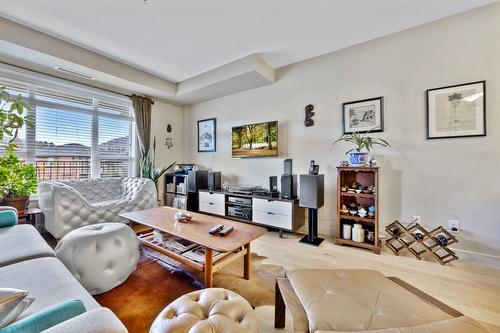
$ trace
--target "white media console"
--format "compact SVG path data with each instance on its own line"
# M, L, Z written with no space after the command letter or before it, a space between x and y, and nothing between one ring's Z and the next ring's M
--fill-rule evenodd
M304 214L305 210L299 207L297 199L290 199L242 194L238 194L217 190L199 190L199 212L220 216L238 221L256 224L280 230L280 236L282 231L295 231L305 224Z

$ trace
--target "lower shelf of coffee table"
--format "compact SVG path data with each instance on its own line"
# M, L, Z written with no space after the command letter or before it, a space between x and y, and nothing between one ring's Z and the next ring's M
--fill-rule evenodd
M205 271L205 263L199 262L186 257L181 253L176 252L168 249L154 239L153 232L149 233L146 233L138 236L140 242L145 245L181 263L186 265L199 271ZM216 272L228 264L247 254L248 250L243 247L233 252L224 253L224 255L213 262L212 267L212 272Z

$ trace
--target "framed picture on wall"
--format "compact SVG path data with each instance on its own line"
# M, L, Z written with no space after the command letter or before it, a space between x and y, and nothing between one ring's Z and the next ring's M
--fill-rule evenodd
M485 81L478 81L469 83L431 89L427 90L427 139L448 138L465 137L486 136L486 90Z
M209 118L211 119L198 120L198 152L216 152L216 118Z
M383 97L377 97L368 99L342 103L343 121L343 134L349 134L355 132L363 133L372 132L383 132Z

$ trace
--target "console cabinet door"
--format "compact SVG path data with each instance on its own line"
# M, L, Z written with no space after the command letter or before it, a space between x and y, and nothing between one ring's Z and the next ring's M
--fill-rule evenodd
M221 193L199 192L199 212L206 212L212 214L224 216L225 214L225 194Z
M288 202L268 199L254 198L252 200L252 210L253 222L281 229L292 230L293 212L293 202Z

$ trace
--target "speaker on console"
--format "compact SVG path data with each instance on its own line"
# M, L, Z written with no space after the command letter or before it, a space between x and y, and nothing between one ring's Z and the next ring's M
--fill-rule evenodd
M317 209L322 207L324 204L324 175L302 174L299 179L300 183L299 206L307 208L313 208Z
M213 190L217 189L221 189L221 172L208 172L208 189Z
M208 188L208 171L206 170L191 170L188 172L187 183L187 191L190 192L196 192L200 189L204 189Z
M297 175L285 174L281 176L281 196L284 198L289 199L296 198L297 196Z
M292 159L285 159L284 162L284 175L292 175Z

